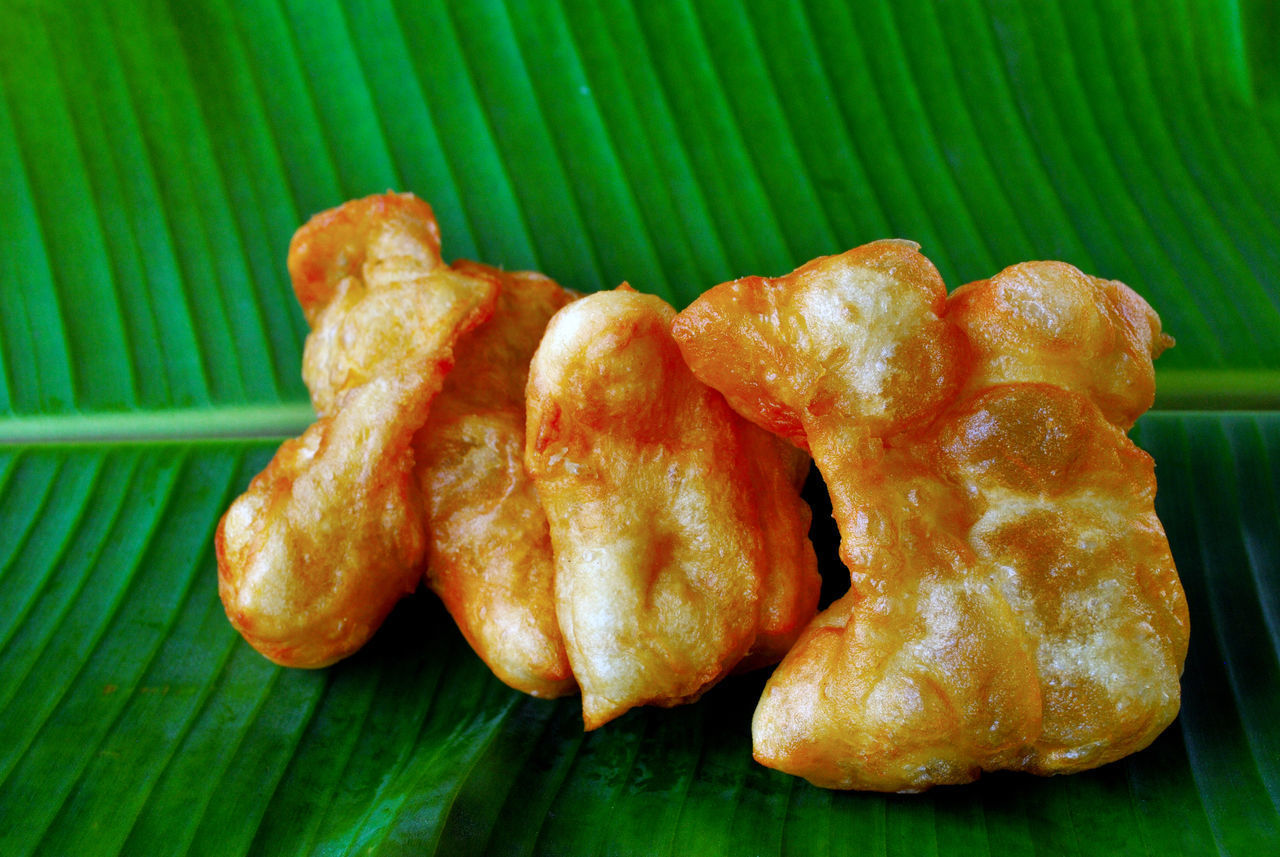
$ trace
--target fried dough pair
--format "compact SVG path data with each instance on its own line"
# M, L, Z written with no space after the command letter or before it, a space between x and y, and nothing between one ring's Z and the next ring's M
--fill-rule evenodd
M638 704L674 705L691 701L738 666L777 661L815 611L820 582L808 532L809 510L798 494L808 466L807 456L736 416L720 395L692 377L669 333L674 310L656 297L624 288L588 296L564 308L552 319L529 370L526 463L550 523L555 562L556 608L572 668L582 690L584 725L592 730Z
M441 259L438 228L429 205L409 195L386 194L353 201L318 215L298 231L290 247L289 263L294 289L312 331L304 351L303 376L320 419L301 438L287 442L224 517L217 535L221 595L232 622L250 643L279 664L308 667L323 666L355 651L376 629L396 601L424 579L440 596L475 650L504 682L533 695L550 698L575 689L555 615L549 529L523 465L525 384L528 364L549 317L574 296L538 273L510 273L466 260L447 267Z
M1046 774L1073 772L1106 763L1146 746L1177 714L1189 623L1185 601L1154 506L1153 462L1123 434L1154 398L1153 359L1170 343L1151 308L1123 284L1091 278L1062 263L1026 263L958 290L949 298L935 269L910 242L883 241L815 261L777 279L749 278L717 286L678 316L673 332L695 374L716 388L744 415L810 449L830 491L853 587L809 626L767 684L752 726L757 760L827 787L906 791L973 780L984 770L1007 768Z
M425 513L414 472L412 443L442 385L458 338L490 316L500 288L494 277L451 269L441 261L438 229L429 205L409 195L388 194L355 201L316 216L296 232L290 248L289 267L295 292L311 329L305 348L303 374L319 418L301 437L287 441L222 518L216 534L220 595L232 623L254 647L275 662L288 666L321 667L352 653L370 637L399 598L417 588L426 542Z
M525 390L529 364L551 316L576 296L543 275L528 272L510 273L464 261L455 266L459 271L497 279L502 286L493 317L458 341L456 363L415 442L417 475L427 507L429 546L424 580L441 598L471 646L501 680L512 687L538 697L551 698L576 690L556 615L551 541L547 520L523 463L525 440Z

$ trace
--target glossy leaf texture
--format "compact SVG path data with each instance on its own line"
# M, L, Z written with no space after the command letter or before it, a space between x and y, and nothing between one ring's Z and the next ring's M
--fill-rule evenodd
M1280 217L1280 10L1267 0L804 0L798 3L714 0L428 0L125 0L104 4L17 0L0 7L0 854L1259 854L1280 851ZM1181 717L1148 751L1094 772L1048 780L1006 775L917 797L828 793L753 763L748 723L764 677L734 677L690 707L634 713L585 735L573 700L545 703L509 691L472 655L440 605L425 592L402 604L366 651L323 672L279 670L248 648L227 624L217 597L211 534L224 507L310 413L298 374L305 328L283 269L289 235L312 212L386 188L412 190L435 205L447 255L542 271L582 291L629 283L683 305L712 284L746 274L779 274L809 259L889 235L917 239L953 287L1021 260L1053 257L1131 284L1155 306L1179 344L1159 361L1158 405L1133 434L1157 459L1158 503L1191 604L1193 628ZM814 480L815 539L832 594L847 585L821 485Z

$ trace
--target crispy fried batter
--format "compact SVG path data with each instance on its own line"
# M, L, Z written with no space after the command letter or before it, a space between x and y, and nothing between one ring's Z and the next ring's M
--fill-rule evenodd
M1153 404L1155 388L1153 359L1173 344L1172 338L1161 332L1159 317L1143 299L1123 283L1089 276L1062 262L1032 262L1011 266L992 278L962 286L948 300L947 317L963 330L973 347L974 365L968 383L973 390L1003 382L1037 381L1080 392L1093 400L1109 421L1126 430Z
M1153 311L1132 292L1057 263L1027 263L961 289L944 303L942 282L911 244L879 242L773 280L745 280L716 287L679 316L673 329L691 367L755 420L808 444L831 493L853 589L815 619L769 681L752 724L757 760L829 787L908 791L974 779L983 769L1014 768L1045 774L1077 771L1113 760L1145 746L1177 715L1188 615L1166 540L1152 507L1155 485L1151 460L1122 433L1150 403L1153 358L1169 343Z
M583 692L584 725L591 730L638 704L673 705L693 700L747 657L775 658L814 611L817 595L816 561L807 538L808 512L800 501L757 497L764 489L795 492L802 461L735 415L721 396L697 381L685 366L668 330L674 311L659 299L624 288L577 301L555 315L534 357L529 379L526 463L548 516L555 553L557 612L573 669Z
M718 286L677 316L672 329L691 368L706 383L721 391L739 414L807 449L814 423L832 431L845 429L850 414L859 414L859 425L873 431L905 427L930 417L938 405L952 395L958 383L956 367L963 354L963 335L940 319L946 300L946 288L936 270L912 242L884 239L835 256L817 258L783 278L748 277Z
M746 421L739 420L738 431L751 481L750 494L756 506L763 553L758 624L755 642L745 658L735 668L735 672L743 672L775 664L787 653L816 611L821 587L814 551L808 535L813 512L801 495L812 462L808 453Z
M225 513L216 535L220 594L231 622L254 647L277 663L318 668L347 655L364 643L401 596L415 589L425 545L424 511L414 478L411 444L451 363L454 340L490 315L498 290L493 278L450 270L440 259L438 231L429 205L411 196L389 194L354 201L316 216L295 234L288 259L295 290L311 329L304 358L304 375L320 418L301 437L285 442L270 463Z
M458 343L456 364L433 404L430 418L415 442L418 459L417 475L427 507L429 545L425 581L438 593L470 644L500 679L516 689L547 699L576 690L555 611L552 551L547 521L523 462L525 439L525 389L529 363L550 317L575 296L539 273L506 273L473 262L456 263L457 270L498 279L502 286L494 316Z

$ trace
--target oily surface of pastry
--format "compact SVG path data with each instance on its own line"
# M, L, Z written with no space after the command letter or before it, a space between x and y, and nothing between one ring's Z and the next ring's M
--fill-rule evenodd
M354 201L316 216L294 234L288 263L295 291L311 329L304 356L304 373L319 419L299 437L285 442L268 465L226 512L216 532L220 595L232 624L264 655L284 665L318 668L351 653L366 641L400 597L416 588L426 544L425 513L415 479L411 445L451 364L454 341L490 315L499 289L494 278L452 270L441 261L438 229L429 205L409 195L388 194Z
M1153 462L1123 433L1153 400L1152 359L1170 344L1154 312L1131 290L1058 263L1026 263L958 290L948 299L938 274L911 243L888 240L813 262L782 278L737 280L709 291L678 318L673 330L692 368L751 418L809 447L830 491L853 587L809 626L768 683L752 724L757 760L829 787L907 791L972 780L984 770L1008 768L1052 775L1094 767L1145 747L1177 714L1188 631L1187 606L1155 511Z
M416 471L428 514L426 583L440 596L469 643L500 679L516 689L547 699L576 690L556 616L550 531L532 482L524 469L525 423L525 390L529 363L551 316L576 296L539 273L505 272L472 262L458 262L456 270L498 280L502 287L493 317L458 341L454 366L432 406L430 417L415 441Z
M639 704L673 705L693 700L749 656L777 657L815 611L819 584L812 547L807 538L809 515L802 502L761 501L754 493L764 484L796 490L798 459L734 413L719 394L699 382L687 369L669 331L674 311L660 299L624 288L576 300L553 317L529 370L526 463L549 519L554 550L557 613L571 664L582 691L584 724L593 729Z
M802 629L816 612L821 586L814 551L808 535L813 513L801 494L812 461L808 453L777 436L742 420L739 434L751 484L750 493L757 514L762 551L760 564L761 588L755 641L745 658L735 668L735 672L743 672L778 663L793 645Z

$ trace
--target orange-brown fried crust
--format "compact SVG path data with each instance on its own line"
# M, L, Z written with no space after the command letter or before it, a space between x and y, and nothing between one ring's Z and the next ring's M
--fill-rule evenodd
M884 239L838 255L818 258L780 278L749 277L717 286L676 317L672 330L692 370L706 383L723 393L739 414L807 449L809 444L807 425L814 422L837 428L848 422L846 415L858 413L860 425L877 430L905 427L929 419L938 406L953 396L958 380L955 366L965 351L963 335L940 319L946 300L946 287L934 267L911 242Z
M776 279L728 283L709 291L676 320L675 334L694 372L722 389L746 414L809 445L830 492L853 588L808 627L767 684L752 725L757 760L827 787L907 791L972 780L984 770L1007 768L1052 775L1094 767L1145 747L1177 714L1189 623L1184 598L1154 505L1153 462L1123 432L1151 402L1152 359L1169 343L1154 312L1131 291L1057 263L1027 263L942 298L940 281L911 244L878 242ZM747 353L737 368L726 368L739 348Z
M427 584L440 596L471 646L502 681L517 689L547 699L576 690L555 611L552 550L548 523L523 463L525 439L525 389L529 364L551 316L576 296L540 274L504 272L472 262L458 262L455 269L497 279L502 287L493 317L458 342L455 365L432 407L430 418L415 440L418 479L428 513Z
M947 317L964 331L973 351L973 369L967 384L976 389L1003 382L1038 381L1078 392L1092 399L1109 421L1127 431L1152 404L1155 392L1154 359L1174 342L1162 331L1157 313L1125 284L1089 276L1062 262L1032 262L1011 266L994 277L960 287L948 300Z
M301 437L285 442L267 467L225 513L216 532L220 594L232 624L262 653L283 666L322 667L355 651L376 629L398 599L415 588L426 543L423 506L417 490L411 444L451 364L454 340L489 316L498 293L494 279L455 271L441 262L438 231L429 205L411 196L389 194L354 201L316 216L295 234L288 260L294 286L312 330L306 345L303 371L320 418Z
M813 512L800 494L812 464L809 454L777 436L743 420L738 428L759 523L763 557L756 638L746 657L735 667L735 672L743 672L775 664L787 653L816 611L821 587L814 551L808 535Z
M554 550L557 612L573 670L582 690L584 725L592 730L638 704L672 705L692 701L746 658L775 659L814 613L819 583L812 547L807 538L809 514L797 494L804 460L734 414L719 394L694 379L668 332L674 312L663 300L624 288L583 298L560 311L549 325L529 371L526 463L549 519ZM796 496L778 499L778 490Z

